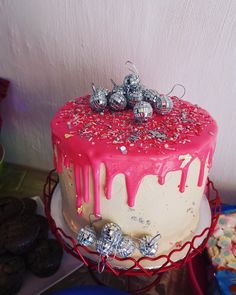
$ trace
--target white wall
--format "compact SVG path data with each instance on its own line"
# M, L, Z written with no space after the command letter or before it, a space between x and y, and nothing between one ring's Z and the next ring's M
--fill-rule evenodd
M1 106L4 122L2 137L7 153L7 161L43 168L52 168L52 160L49 121L60 105L70 98L90 92L90 81L110 87L110 77L119 82L126 72L124 62L129 59L136 63L144 84L164 92L168 91L175 82L184 83L188 93L185 98L206 108L216 118L220 129L212 176L218 186L225 191L225 201L236 194L236 156L234 151L236 147L236 74L236 1L218 0L155 0L101 0L97 1L65 0L0 0L0 76L10 79L12 84L9 95Z

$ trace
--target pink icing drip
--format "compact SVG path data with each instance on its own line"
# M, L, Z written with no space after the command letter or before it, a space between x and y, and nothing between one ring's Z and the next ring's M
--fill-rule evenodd
M111 199L111 195L112 183L114 176L115 175L110 175L108 171L107 169L107 171L106 177L105 192L106 197L109 201ZM107 168L106 166L106 170Z
M129 207L133 207L135 204L135 199L140 183L142 179L142 176L137 176L137 174L135 178L134 179L134 175L129 173L125 173L126 186L128 199L127 202Z
M159 175L158 178L158 182L161 186L162 185L165 183L165 176L161 175Z
M99 163L96 163L96 162L92 164L92 173L93 177L94 191L94 215L98 217L100 216L100 167Z
M201 187L203 183L205 169L206 157L202 157L200 160L201 164L200 163L200 168L198 180L198 186Z
M81 208L82 204L82 195L81 188L80 171L80 166L76 164L74 164L74 174L75 178L76 192L76 204L77 208Z
M182 194L185 191L186 183L188 172L189 166L191 162L190 162L183 168L182 169L181 178L179 186L179 190Z
M87 203L89 202L89 166L86 165L82 167L83 176L83 180L84 196L84 202Z
M67 168L71 167L70 166L70 159L69 158L66 154L62 157L64 157L64 166Z

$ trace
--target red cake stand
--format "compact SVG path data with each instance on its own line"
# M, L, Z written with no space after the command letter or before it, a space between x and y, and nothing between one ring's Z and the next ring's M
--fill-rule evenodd
M191 241L185 242L182 246L172 250L168 255L162 255L154 257L142 257L136 260L133 257L121 258L115 256L113 259L119 261L127 261L132 262L132 266L126 269L118 268L114 268L104 257L102 260L104 271L109 272L116 276L146 276L155 278L149 285L141 289L132 290L128 285L128 293L138 294L146 292L149 290L159 282L162 274L170 269L182 267L186 263L189 272L189 276L196 294L200 295L204 294L199 284L199 282L194 270L192 260L195 256L203 251L210 236L213 232L217 222L220 212L220 199L219 194L212 181L208 179L205 193L211 209L211 218L210 225L204 228L201 233L194 236ZM51 230L62 246L64 250L80 260L91 270L91 272L98 283L101 283L98 277L94 275L94 270L97 270L98 266L97 262L92 260L87 257L89 254L99 257L99 253L77 243L76 239L69 235L60 227L56 223L53 217L51 206L52 200L58 181L58 177L54 169L48 175L44 188L45 213L47 217L49 224ZM155 262L158 266L158 262L163 261L159 268L144 268L141 263L146 260ZM176 253L181 253L181 252L185 253L184 257L177 261L173 258ZM201 243L197 242L200 238ZM84 253L88 253L85 257Z

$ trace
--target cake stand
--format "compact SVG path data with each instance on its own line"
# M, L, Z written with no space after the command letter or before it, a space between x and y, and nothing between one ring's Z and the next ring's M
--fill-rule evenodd
M103 266L104 271L109 272L116 276L140 276L144 275L156 278L147 286L138 290L127 290L131 293L135 294L146 292L160 281L161 274L171 269L180 267L186 264L188 269L190 278L196 294L203 294L193 267L192 258L203 251L209 237L212 233L217 222L220 212L220 200L218 192L214 186L213 182L208 179L205 194L202 199L200 207L200 216L199 223L192 239L186 242L178 248L173 249L166 255L161 255L154 257L142 257L136 260L134 257L120 258L115 256L113 259L118 263L126 260L133 264L129 268L115 267L106 258L101 258L101 262ZM96 261L100 257L99 253L77 243L74 235L65 222L62 214L61 195L58 183L58 176L53 169L48 176L44 187L45 211L49 224L51 230L61 244L65 251L76 257L88 267L96 280L101 283L98 278L92 271L98 268L98 264ZM144 267L143 264L146 261L152 261L156 267L148 268ZM87 257L91 255L98 258L92 260Z

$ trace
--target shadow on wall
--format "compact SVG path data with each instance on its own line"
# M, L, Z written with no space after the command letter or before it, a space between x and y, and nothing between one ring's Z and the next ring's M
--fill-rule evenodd
M222 203L235 205L236 201L236 190L229 190L225 188L218 187L217 189L218 189L220 196L221 201Z

